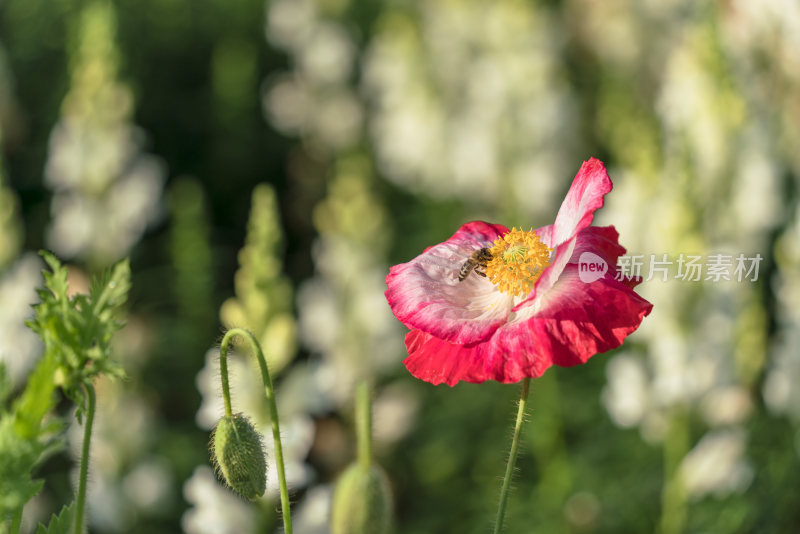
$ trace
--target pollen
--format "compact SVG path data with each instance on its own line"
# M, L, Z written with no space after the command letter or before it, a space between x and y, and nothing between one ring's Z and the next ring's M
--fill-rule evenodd
M514 229L494 241L490 250L492 258L488 263L485 270L486 277L502 292L514 296L525 296L530 293L541 274L550 263L553 249L542 243L533 230L525 231Z

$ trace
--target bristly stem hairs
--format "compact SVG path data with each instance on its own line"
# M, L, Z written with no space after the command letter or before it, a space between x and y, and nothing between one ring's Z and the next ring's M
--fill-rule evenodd
M530 377L525 377L522 382L522 389L518 406L518 410L514 428L513 437L506 469L501 489L497 514L493 534L498 534L502 531L508 495L519 446L521 432L525 414L530 383Z
M83 385L86 393L87 410L84 425L84 434L79 475L79 483L76 503L75 518L75 534L83 533L83 517L86 497L90 443L93 426L93 422L95 413L96 397L94 388L92 384L88 383Z
M228 350L234 337L239 336L245 339L249 344L258 362L269 407L274 445L274 451L280 489L281 509L285 534L292 534L292 527L288 489L286 481L284 462L280 433L279 420L273 385L265 358L260 345L251 332L241 328L232 328L224 335L220 349L220 371L225 409L225 415L229 418L233 416L231 407L230 392L227 365Z

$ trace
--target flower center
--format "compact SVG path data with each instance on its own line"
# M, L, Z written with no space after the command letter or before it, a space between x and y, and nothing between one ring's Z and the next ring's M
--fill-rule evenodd
M486 265L485 272L487 277L501 292L515 296L525 296L530 293L538 279L546 267L550 264L552 249L540 241L539 236L532 231L524 231L514 228L509 232L494 241L490 250L492 258Z

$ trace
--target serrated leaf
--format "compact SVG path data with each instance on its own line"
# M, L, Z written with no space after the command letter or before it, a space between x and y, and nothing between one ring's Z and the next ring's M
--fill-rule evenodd
M67 271L52 254L42 251L42 255L53 272L44 272L46 290L39 290L41 302L34 307L36 317L26 323L44 342L46 355L54 361L58 370L57 384L78 407L77 417L82 415L83 395L82 384L89 384L98 374L106 374L112 377L125 376L121 369L111 361L112 352L111 345L112 335L124 324L117 318L117 313L127 300L130 283L130 267L127 260L123 260L99 276L93 277L89 294L79 294L69 298L67 294Z
M61 267L61 263L54 254L46 250L40 250L39 254L45 261L52 271L57 271Z
M53 513L47 526L40 523L39 524L35 534L70 534L74 518L76 503L74 500L70 505L65 505L57 515Z
M113 310L125 303L130 287L130 267L127 259L119 262L108 271L93 280L89 294L95 316L99 317L104 321L108 320L105 312Z
M42 250L40 254L53 272L43 271L43 275L45 282L45 286L53 293L54 300L59 301L64 301L68 300L67 291L68 293L68 285L67 281L68 271L52 253Z

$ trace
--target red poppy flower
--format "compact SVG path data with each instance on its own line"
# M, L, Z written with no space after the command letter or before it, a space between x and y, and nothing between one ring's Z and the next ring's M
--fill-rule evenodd
M651 310L653 305L632 291L639 278L615 279L617 258L625 252L613 226L591 227L594 211L602 207L604 195L613 188L603 163L593 158L583 164L570 187L553 224L528 232L479 221L464 224L449 240L429 248L409 262L392 267L386 278L386 297L395 316L410 329L405 341L409 356L403 362L415 377L433 384L447 383L452 386L461 380L476 383L491 380L508 383L542 375L551 365L570 366L584 363L592 356L619 346ZM585 252L596 266L606 263L607 271L581 272L588 264L579 260Z

